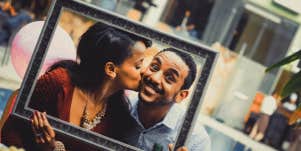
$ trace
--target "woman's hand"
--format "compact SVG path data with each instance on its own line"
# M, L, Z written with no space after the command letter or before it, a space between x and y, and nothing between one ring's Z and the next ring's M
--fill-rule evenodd
M35 136L35 139L36 143L40 145L43 149L48 150L48 149L51 150L54 148L55 148L55 133L53 129L49 123L46 117L46 113L45 112L41 113L42 112L35 111L33 114L32 121L31 119L32 125L32 129Z

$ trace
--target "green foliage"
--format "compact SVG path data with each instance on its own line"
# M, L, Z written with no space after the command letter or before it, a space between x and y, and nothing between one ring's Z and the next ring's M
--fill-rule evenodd
M294 61L298 59L301 59L301 50L300 50L295 53L287 57L276 63L272 65L266 69L266 72L268 72L277 67L279 67L285 65Z
M281 93L281 95L285 97L294 92L297 92L301 90L301 71L300 71L292 77L286 84L283 89ZM285 58L274 64L266 69L266 72L268 72L275 68L280 67L284 65L288 64L296 60L301 59L301 50L300 50L295 53ZM301 110L301 102L298 106L298 107L295 114ZM297 127L301 127L301 122L297 123L296 124ZM293 119L292 123L294 123L296 122L298 118L294 118L296 119Z
M293 92L298 91L300 91L301 89L301 71L300 71L292 77L286 84L282 91L281 95L283 96L287 96Z
M301 72L299 72L293 76L288 82L285 86L282 91L282 96L287 96L293 92L300 91L301 89ZM284 65L288 64L299 59L301 59L301 50L300 50L295 53L285 58L274 64L266 69L266 72L268 72L275 68L280 67Z

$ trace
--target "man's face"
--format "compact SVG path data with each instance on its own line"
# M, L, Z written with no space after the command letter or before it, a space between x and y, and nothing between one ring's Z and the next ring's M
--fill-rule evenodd
M187 96L188 90L181 90L182 85L183 86L185 78L187 77L189 69L185 63L175 52L165 51L155 56L149 66L144 70L142 74L141 87L139 94L140 100L146 104L153 105L164 105L173 103L175 101L180 101L184 98L182 93L185 91L185 97Z

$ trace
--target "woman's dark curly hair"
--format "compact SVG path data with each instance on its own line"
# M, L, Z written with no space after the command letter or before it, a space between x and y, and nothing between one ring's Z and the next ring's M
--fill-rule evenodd
M134 45L136 41L143 41L148 48L151 44L151 41L146 39L127 32L116 29L102 23L94 23L81 37L77 50L77 55L80 62L76 63L75 61L67 60L61 61L56 63L49 68L48 71L52 70L59 67L62 67L67 69L71 77L71 79L74 85L87 92L94 92L97 90L104 79L105 75L104 68L105 63L110 61L117 65L121 65L126 59L132 55L132 51L131 49Z

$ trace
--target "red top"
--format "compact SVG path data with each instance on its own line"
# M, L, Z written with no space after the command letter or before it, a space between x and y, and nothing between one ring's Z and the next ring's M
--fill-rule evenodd
M69 118L72 98L75 86L73 85L70 77L67 70L63 68L57 68L45 74L39 79L37 83L29 105L29 107L43 112L45 111L48 114L63 120L69 122ZM27 150L36 150L36 146L33 140L33 136L30 123L19 120L14 117L9 117L4 126L2 130L2 139L4 144L9 145L14 145L19 147L23 147ZM118 101L114 100L110 100L108 105L106 113L101 122L94 127L92 131L114 138L118 138L119 134L123 131L120 126L125 124L124 121L124 112L120 112L120 108L114 106L121 106L119 105L115 105ZM88 150L86 145L84 148L82 143L81 145L72 141L64 136L62 136L64 138L58 138L59 136L55 138L65 143L65 147L69 150Z

